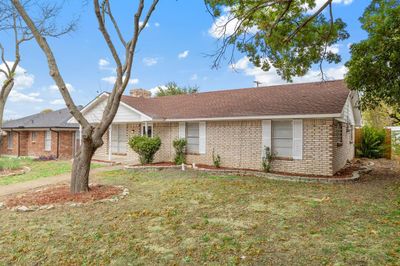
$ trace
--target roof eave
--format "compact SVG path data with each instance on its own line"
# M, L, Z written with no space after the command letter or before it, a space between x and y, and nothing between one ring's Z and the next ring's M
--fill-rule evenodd
M341 117L341 113L336 113L332 114L305 114L299 115L301 114L295 115L275 115L253 116L243 116L221 117L217 117L189 118L176 118L166 119L163 121L168 122L173 122L196 121L215 121L238 120L258 120L281 119L310 119L317 118L315 119L328 118L337 118Z

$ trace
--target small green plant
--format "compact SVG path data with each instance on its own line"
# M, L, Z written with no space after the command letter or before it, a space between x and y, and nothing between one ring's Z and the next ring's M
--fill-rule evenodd
M361 133L362 135L361 139L361 143L356 146L357 150L357 155L361 157L372 158L379 158L383 157L385 149L385 138L386 134L384 129L379 129L372 127L364 126Z
M175 156L174 160L175 164L179 165L183 163L186 163L185 153L185 149L187 144L187 140L183 138L178 138L180 139L175 139L173 142L173 146L175 150Z
M137 153L138 153L141 164L146 164L151 163L154 161L154 157L156 153L159 149L161 145L161 139L157 136L158 137L138 136L134 136L129 139L129 146Z
M270 172L271 168L272 160L273 162L274 157L273 153L271 151L270 147L264 146L264 156L262 158L262 165L263 171L267 173Z
M13 158L9 157L11 158L2 158L0 161L0 171L9 170L13 170L21 168L21 160L18 158Z
M220 155L216 154L215 156L215 151L213 150L212 154L213 164L216 168L220 168L221 166L221 159Z

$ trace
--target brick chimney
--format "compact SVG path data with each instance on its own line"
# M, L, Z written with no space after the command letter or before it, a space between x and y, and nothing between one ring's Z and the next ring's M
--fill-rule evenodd
M151 96L151 92L147 90L138 88L134 88L136 89L131 89L130 92L130 96L135 97L139 97L150 98Z

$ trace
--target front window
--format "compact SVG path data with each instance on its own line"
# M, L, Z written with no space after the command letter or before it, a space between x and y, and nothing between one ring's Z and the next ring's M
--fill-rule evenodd
M337 146L339 146L343 145L343 123L341 122L336 122L335 127L335 134Z
M127 132L127 128L126 124L114 124L113 126L112 124L111 137L111 145L112 153L117 154L125 154L128 141Z
M37 132L33 131L32 133L31 131L31 138L32 142L36 142L37 136Z
M279 157L292 158L293 134L292 121L273 121L272 124L272 152L275 156Z
M153 136L153 129L152 124L147 124L147 133L146 130L146 124L142 124L142 136L154 137Z
M186 152L195 154L199 153L199 123L187 123L186 130L186 137L187 141Z
M8 149L13 149L13 132L11 132L13 131L9 132L8 137Z
M46 131L45 134L45 151L51 151L51 131Z

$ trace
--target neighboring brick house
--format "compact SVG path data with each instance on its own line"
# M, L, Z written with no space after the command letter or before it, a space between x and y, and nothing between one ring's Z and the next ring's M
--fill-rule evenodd
M14 120L7 121L3 124L2 131L6 133L2 135L1 148L1 154L13 156L29 156L33 157L48 156L53 156L57 158L68 159L72 158L79 142L79 133L77 124L66 123L71 117L67 108L59 110L40 113Z
M356 94L349 91L343 80L324 82L297 84L207 92L187 95L156 97L150 98L146 90L131 90L131 96L122 96L120 106L112 125L104 137L104 144L94 156L98 159L126 162L133 164L139 163L137 155L129 148L127 141L132 135L145 134L149 136L159 135L163 143L155 158L157 162L174 160L172 141L177 138L186 138L188 142L187 151L187 162L191 163L212 165L212 152L221 156L221 165L227 167L254 169L261 169L262 158L265 146L270 147L276 156L271 167L273 171L293 173L332 176L354 157L354 127L361 125L361 114L355 106L358 99ZM83 113L90 123L98 123L105 106L109 94L104 92L83 109Z

